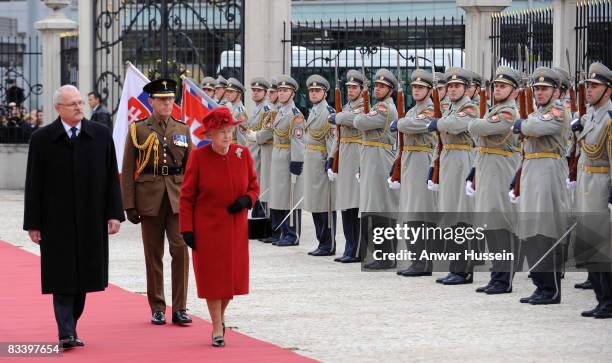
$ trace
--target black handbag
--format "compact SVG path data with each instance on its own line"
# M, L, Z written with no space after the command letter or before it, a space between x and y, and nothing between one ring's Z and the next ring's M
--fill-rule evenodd
M271 237L272 229L270 219L265 217L259 218L248 218L248 239L262 239Z

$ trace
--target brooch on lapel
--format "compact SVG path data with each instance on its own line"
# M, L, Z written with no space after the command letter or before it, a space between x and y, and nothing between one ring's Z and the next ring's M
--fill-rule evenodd
M236 154L239 159L241 159L241 156L243 149L239 148L236 149Z

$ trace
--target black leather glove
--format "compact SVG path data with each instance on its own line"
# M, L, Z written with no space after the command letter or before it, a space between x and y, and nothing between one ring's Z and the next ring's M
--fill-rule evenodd
M579 118L572 120L570 124L571 126L571 130L574 132L580 132L584 129L580 119Z
M430 167L428 173L428 175L426 183L431 180L433 179L434 167Z
M227 209L228 213L233 214L240 212L241 210L250 208L252 206L250 197L246 195L243 195L235 200L232 204L227 207Z
M135 208L131 208L126 210L127 219L132 223L134 224L138 224L141 222L141 218L138 212Z
M473 167L470 172L467 178L466 177L466 181L469 181L473 182L475 175L475 167Z
M192 249L195 250L195 244L194 233L192 232L184 232L183 234L182 232L183 240L184 240L186 245Z
M289 169L291 174L298 175L298 176L302 173L303 167L303 162L292 161L291 160Z
M429 123L427 127L430 132L436 131L438 130L437 125L438 120L436 119L432 119L430 123Z
M517 119L514 124L513 129L513 133L516 134L521 134L522 130L522 125L523 119Z
M328 122L333 125L336 125L336 119L335 121L336 115L336 113L330 113L328 118Z
M393 120L390 126L390 130L391 132L395 132L398 131L397 127L398 119L394 119L396 120Z

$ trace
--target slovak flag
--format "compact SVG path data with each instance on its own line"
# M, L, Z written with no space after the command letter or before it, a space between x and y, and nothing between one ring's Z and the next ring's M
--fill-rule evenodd
M129 61L127 64L121 97L115 120L115 124L113 130L113 139L115 146L119 173L122 169L122 165L125 143L129 128L130 123L151 116L152 109L148 102L149 94L143 91L143 88L150 80L145 76L132 64ZM181 118L181 109L175 102L173 106L172 116L177 120Z
M208 143L204 138L204 132L206 131L201 122L204 116L209 113L212 109L218 107L218 104L196 85L190 78L183 76L182 118L190 129L192 143L198 147L202 146Z

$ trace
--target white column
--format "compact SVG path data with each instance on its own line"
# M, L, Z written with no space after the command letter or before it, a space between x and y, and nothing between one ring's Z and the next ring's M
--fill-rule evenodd
M65 32L77 30L77 24L61 13L61 9L70 4L72 0L45 0L45 5L51 8L54 12L49 16L35 23L33 26L41 32L42 44L42 49L43 95L44 123L49 123L56 118L52 100L52 96L56 89L61 86L61 50L60 35Z
M93 2L89 0L78 0L78 25L79 37L78 44L79 48L78 57L79 66L78 71L78 87L84 99L86 99L88 93L94 90L93 77L93 60L94 54L93 29L93 23L95 19L92 20L93 12Z
M574 76L576 42L575 22L577 0L553 0L553 66L571 70L571 75ZM570 55L570 64L568 65L566 53L566 48Z
M254 77L264 77L268 79L274 76L279 77L283 72L283 22L287 23L285 30L287 39L291 39L291 0L260 0L256 2L245 2L245 13L243 18L245 23L245 49L240 53L244 57L244 84L247 90L245 94L245 104L249 113L255 105L251 100L250 91L250 80ZM290 73L290 61L291 51L290 42L285 45L285 73Z
M492 31L491 24L491 17L493 13L501 11L512 4L512 0L456 0L457 6L461 7L466 12L465 25L465 58L464 67L480 74L486 78L491 74L491 58L492 50L490 36Z

